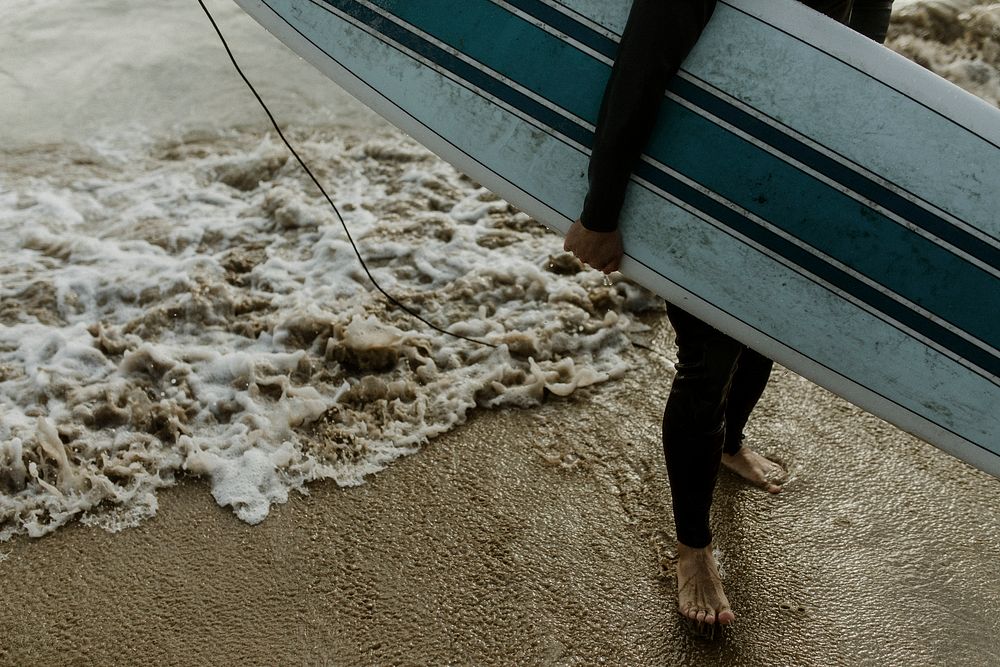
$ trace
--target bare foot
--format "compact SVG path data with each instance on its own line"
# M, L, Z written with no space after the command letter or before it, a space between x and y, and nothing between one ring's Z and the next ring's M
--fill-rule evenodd
M780 465L743 445L735 455L723 453L722 464L728 469L757 486L765 489L771 493L777 493L781 491L781 485L785 480L785 471Z
M735 621L735 615L731 610L719 576L711 545L697 550L678 542L678 556L677 567L679 612L686 618L712 626L716 621L722 625L727 625Z

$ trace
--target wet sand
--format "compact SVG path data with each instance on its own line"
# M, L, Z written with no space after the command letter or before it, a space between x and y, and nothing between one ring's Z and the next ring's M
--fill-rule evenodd
M691 636L676 614L670 503L659 440L659 419L672 371L666 358L636 348L635 369L622 380L581 391L569 399L550 398L537 410L477 411L469 421L352 489L321 482L275 509L261 525L249 526L213 501L205 483L192 479L161 493L157 517L117 535L75 524L36 541L22 536L0 546L0 664L105 664L816 665L1000 665L1000 482L885 424L787 371L777 369L750 428L748 443L786 462L792 475L784 493L773 497L721 475L713 520L728 593L738 620L714 641ZM668 355L671 349L669 329L661 320L645 342Z

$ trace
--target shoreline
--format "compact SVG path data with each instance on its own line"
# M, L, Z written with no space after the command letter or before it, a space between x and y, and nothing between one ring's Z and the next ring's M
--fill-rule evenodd
M352 489L322 481L275 508L264 523L251 527L214 503L204 482L189 480L161 492L158 516L116 535L74 524L40 540L18 537L1 546L0 579L7 601L0 612L0 664L631 664L927 665L980 665L1000 654L1000 581L994 554L1000 551L1000 483L871 416L783 369L777 369L748 431L748 444L785 461L792 477L775 498L722 474L712 520L728 593L738 621L712 642L690 635L677 616L669 496L659 443L659 416L672 372L661 357L636 349L626 378L527 410L479 411L466 423ZM671 350L668 326L657 323L652 348Z

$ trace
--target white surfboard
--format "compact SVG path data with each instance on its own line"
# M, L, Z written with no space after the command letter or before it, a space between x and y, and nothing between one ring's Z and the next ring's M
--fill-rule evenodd
M888 50L792 0L720 0L711 22L671 85L653 138L631 184L621 222L627 253L621 272L802 375L985 471L1000 474L1000 111ZM254 19L350 93L446 160L541 222L564 233L582 208L594 122L630 3L601 0L236 0Z

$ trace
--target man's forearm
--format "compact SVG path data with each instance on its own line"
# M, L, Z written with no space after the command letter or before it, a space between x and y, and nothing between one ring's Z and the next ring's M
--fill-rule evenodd
M581 217L582 225L593 231L610 231L616 228L630 175L653 128L668 82L699 37L715 7L715 0L635 0L603 99L598 119L589 171L590 188Z

